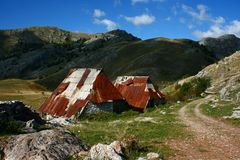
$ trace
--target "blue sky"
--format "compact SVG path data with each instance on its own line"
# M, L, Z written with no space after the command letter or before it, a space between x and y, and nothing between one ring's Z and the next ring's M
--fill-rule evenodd
M0 11L0 29L11 29L35 26L54 26L71 31L92 33L105 32L114 29L123 29L142 39L147 39L157 37L180 38L188 38L197 40L207 36L216 37L228 33L234 34L240 37L240 14L239 10L240 2L239 0L1 0Z

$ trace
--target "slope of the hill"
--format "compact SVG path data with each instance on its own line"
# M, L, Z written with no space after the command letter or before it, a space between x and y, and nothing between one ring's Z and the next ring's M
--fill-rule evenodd
M239 38L234 35L230 34L226 34L226 35L221 36L217 38L212 38L210 37L202 39L199 43L201 45L203 45L207 47L209 51L213 52L214 53L216 57L220 59L230 55L235 52L239 50L240 50L240 38Z
M70 68L77 67L94 67L103 68L107 74L112 80L119 75L150 75L154 81L173 81L185 75L191 75L195 74L204 67L214 62L215 58L205 47L200 45L195 41L183 39L178 39L156 38L143 41L124 31L118 30L100 34L92 34L74 33L51 27L34 27L30 28L14 30L0 31L0 79L10 78L33 79L38 79L40 83L49 88L54 89L57 85L66 75Z
M235 52L235 53L228 57L226 57L217 63L210 65L199 72L196 76L201 77L209 77L211 80L211 86L207 91L211 92L215 92L219 93L221 99L230 99L234 100L238 99L240 102L240 51Z
M177 82L177 83L181 85L186 82L188 82L197 77L203 78L201 77L209 78L210 80L210 84L209 88L207 88L206 92L211 94L215 94L216 95L222 100L240 101L240 51L238 51L227 57L215 63L208 66L202 70L197 74L195 76L191 76L187 78L181 80ZM166 91L169 90L173 91L174 85L172 85L168 87L167 86Z
M32 81L28 80L11 79L7 79L5 80L0 80L0 101L17 100L23 101L26 104L35 107L36 110L50 94L45 88L37 84Z

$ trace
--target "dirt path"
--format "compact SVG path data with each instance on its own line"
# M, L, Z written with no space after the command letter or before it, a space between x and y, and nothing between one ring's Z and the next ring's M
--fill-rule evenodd
M181 108L178 113L180 120L186 125L188 130L189 130L194 134L189 138L178 140L173 140L166 142L169 146L177 151L175 155L169 158L172 159L207 159L205 160L212 159L220 160L235 159L240 159L240 128L234 127L204 115L201 113L199 108L201 104L205 103L205 99L201 99L189 103Z

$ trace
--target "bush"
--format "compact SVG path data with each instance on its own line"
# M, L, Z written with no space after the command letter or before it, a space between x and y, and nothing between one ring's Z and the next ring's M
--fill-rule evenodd
M20 122L15 121L11 120L13 121L8 121L0 122L0 133L3 134L13 134L20 133L23 126Z
M178 99L183 100L185 100L189 98L198 97L210 86L210 79L208 78L196 78L194 79L189 82L187 82L182 85L178 88L178 90L176 94L178 98Z

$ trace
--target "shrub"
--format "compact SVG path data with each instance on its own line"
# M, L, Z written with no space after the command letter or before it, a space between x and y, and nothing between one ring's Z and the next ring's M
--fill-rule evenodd
M184 83L184 84L179 87L178 88L177 92L176 93L176 97L177 95L178 99L182 100L186 100L188 98L199 97L201 94L202 93L210 86L210 79L208 78L195 78L189 82Z
M16 121L11 120L13 121L8 121L0 122L0 133L3 134L13 134L20 133L23 126L22 124Z

